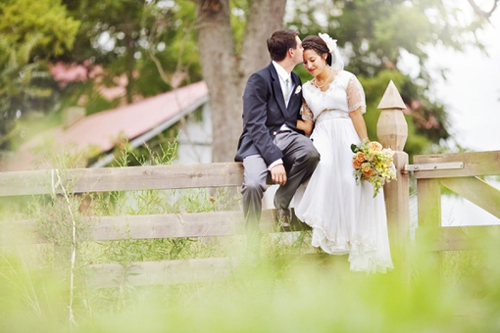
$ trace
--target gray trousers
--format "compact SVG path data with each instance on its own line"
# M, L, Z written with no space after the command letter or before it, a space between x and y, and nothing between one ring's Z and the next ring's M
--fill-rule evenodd
M281 150L284 156L283 159L285 169L287 173L287 181L285 185L279 187L275 195L274 204L276 208L288 208L292 198L300 184L309 179L318 164L320 156L310 139L303 135L293 131L290 132L278 133L273 141ZM244 181L242 187L242 200L245 219L245 228L250 242L254 241L260 241L260 231L259 224L262 208L262 201L263 195L267 188L267 181L270 180L270 173L264 159L259 155L252 155L247 157L243 160L244 172Z

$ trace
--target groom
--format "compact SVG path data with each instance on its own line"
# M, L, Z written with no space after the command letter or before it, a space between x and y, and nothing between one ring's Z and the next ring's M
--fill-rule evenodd
M267 190L267 180L269 176L274 184L280 184L274 199L277 219L285 230L289 228L290 218L289 204L298 186L310 177L319 161L319 154L313 145L311 140L305 136L295 127L300 116L300 110L302 103L301 80L292 70L299 63L303 62L303 47L297 32L292 30L280 30L274 32L266 42L272 61L268 66L252 74L248 80L243 97L243 132L239 140L237 153L234 160L243 162L244 170L244 181L242 187L242 197L248 248L258 253L260 245L260 232L259 223L261 214L263 193Z

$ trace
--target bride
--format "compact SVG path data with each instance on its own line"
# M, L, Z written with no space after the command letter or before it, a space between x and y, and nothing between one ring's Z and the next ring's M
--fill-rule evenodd
M321 157L320 162L305 188L298 191L295 198L295 212L298 218L312 227L312 245L320 248L328 254L348 254L351 271L382 272L393 268L388 240L386 215L383 191L373 199L374 187L366 181L357 184L353 173L351 144L358 144L367 137L366 125L362 115L366 110L364 91L355 75L344 70L342 61L336 47L336 40L331 39L326 33L318 36L308 36L302 41L304 66L315 77L303 85L304 105L302 111L302 120L298 120L298 127L306 132L311 138Z

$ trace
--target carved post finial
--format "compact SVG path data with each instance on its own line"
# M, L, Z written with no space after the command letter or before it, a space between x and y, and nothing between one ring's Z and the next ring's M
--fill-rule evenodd
M377 132L379 141L384 147L389 148L395 151L393 158L394 164L397 171L397 179L384 185L384 193L389 233L389 238L391 242L391 251L395 260L395 264L408 280L410 276L409 257L410 222L409 205L409 175L403 172L405 165L408 164L408 154L403 150L408 134L408 127L403 112L406 107L394 83L391 80L378 106L382 110L377 125Z
M408 135L408 128L406 120L404 117L402 110L407 109L397 89L392 80L391 80L378 106L378 108L382 110L377 125L377 135L379 140L383 146L398 151L403 151Z

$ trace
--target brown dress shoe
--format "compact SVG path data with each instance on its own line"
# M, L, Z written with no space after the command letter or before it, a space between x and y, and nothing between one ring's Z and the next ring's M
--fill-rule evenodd
M290 231L290 226L291 214L289 209L281 208L277 208L275 211L275 217L278 224L284 231Z

